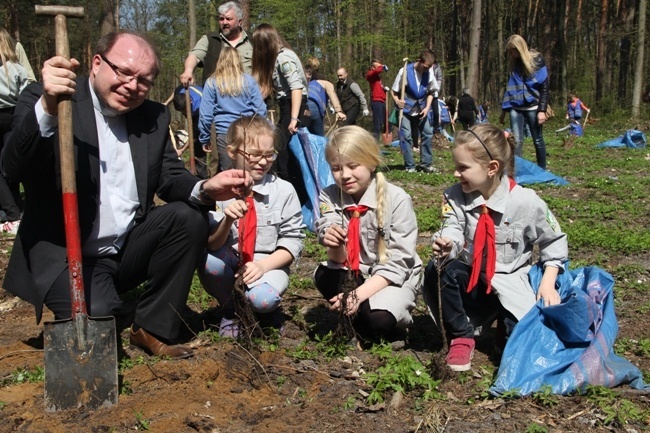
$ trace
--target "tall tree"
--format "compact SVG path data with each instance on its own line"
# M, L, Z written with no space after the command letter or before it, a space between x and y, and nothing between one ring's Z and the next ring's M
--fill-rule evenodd
M470 94L476 97L478 96L479 70L479 48L481 33L481 12L482 0L472 0L472 10L470 30L469 53L468 82L467 86L470 90Z
M608 4L608 0L601 0L600 18L597 48L597 59L596 82L596 89L595 100L598 101L602 100L605 75L605 63L606 41L607 16Z
M641 95L643 84L644 56L646 25L647 0L639 0L638 26L637 41L637 50L635 71L634 80L634 86L632 98L632 117L636 119L639 117Z

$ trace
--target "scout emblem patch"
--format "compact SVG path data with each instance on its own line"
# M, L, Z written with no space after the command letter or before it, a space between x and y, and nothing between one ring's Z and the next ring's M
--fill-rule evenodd
M547 208L546 219L553 231L558 232L559 228L559 226L558 222L549 208L548 210Z
M332 210L328 204L326 203L320 203L319 209L320 209L321 214L323 214L332 211Z
M281 69L282 73L286 75L290 74L293 70L293 64L290 62L285 62L281 64Z

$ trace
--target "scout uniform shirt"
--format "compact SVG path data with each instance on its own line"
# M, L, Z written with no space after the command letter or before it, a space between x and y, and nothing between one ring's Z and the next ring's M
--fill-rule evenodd
M528 312L536 302L536 296L528 280L528 273L531 267L530 262L534 244L539 245L539 259L543 266L554 266L563 271L563 265L568 259L568 247L566 234L562 232L558 223L545 202L532 190L517 185L510 189L509 178L504 174L495 193L486 201L478 191L467 194L463 192L459 183L445 190L444 197L442 228L434 234L433 239L443 236L453 240L453 246L449 258L457 258L471 267L474 247L473 242L482 205L487 204L495 226L496 260L495 274L491 281L493 290L498 294L501 304L519 320Z
M410 312L414 307L422 265L421 259L416 252L418 233L417 223L410 196L403 189L386 182L386 193L383 234L386 241L388 258L385 263L379 263L377 253L377 240L380 235L376 217L376 181L374 178L357 204L349 194L342 193L343 207L340 203L341 191L337 185L331 185L320 192L320 208L321 216L316 222L316 231L321 242L327 228L333 224L349 227L350 213L342 211L346 206L366 205L369 209L360 218L360 271L365 275L379 275L389 280L391 284L368 299L372 310L386 310L394 315L400 328L408 326L412 321ZM343 268L342 264L327 262L323 264L330 268Z
M277 99L289 97L292 90L301 89L303 97L307 98L308 90L308 82L301 63L296 54L292 51L285 48L281 48L276 61L273 76L273 83Z

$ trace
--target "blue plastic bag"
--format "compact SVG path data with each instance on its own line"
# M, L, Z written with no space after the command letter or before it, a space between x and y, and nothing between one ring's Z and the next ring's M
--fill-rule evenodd
M635 148L646 148L646 138L643 132L637 130L629 129L622 135L614 139L608 140L597 145L598 148L613 147L618 148L622 147Z
M322 189L334 183L330 168L325 158L325 146L327 142L327 138L321 136L310 134L306 128L300 128L298 133L294 134L289 144L289 148L299 161L303 180L309 199L302 207L303 221L310 231L315 231L315 221L320 217L319 208L319 194Z
M528 395L541 390L544 386L550 386L554 394L570 394L578 391L583 392L587 385L602 385L610 388L627 383L633 388L650 390L650 386L644 383L641 371L628 361L613 353L613 347L618 331L618 325L614 310L613 279L610 274L596 267L587 267L561 273L557 280L562 301L561 305L544 308L541 299L514 328L504 351L496 380L489 392L497 396L511 390L517 390L519 395ZM529 273L530 284L535 288L539 287L543 271L537 264Z
M520 157L516 156L515 159L515 181L521 185L525 185L539 183L548 183L560 186L567 185L569 182L565 179L539 167L538 165Z

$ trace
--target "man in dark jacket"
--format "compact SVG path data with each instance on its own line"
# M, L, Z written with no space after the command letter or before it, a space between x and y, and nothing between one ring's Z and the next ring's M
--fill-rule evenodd
M224 172L208 180L201 181L186 170L171 146L168 127L170 116L166 107L146 99L160 68L160 60L152 45L134 32L110 33L100 39L91 64L90 77L77 78L74 72L79 66L78 60L55 57L43 63L42 84L32 83L21 93L14 115L14 129L7 139L2 154L2 171L9 178L23 183L26 197L25 208L4 281L4 289L34 304L39 322L44 303L59 320L71 317L70 279L67 259L58 138L58 98L71 94L79 226L83 263L82 271L88 314L94 316L117 315L123 306L119 294L147 282L147 289L140 295L129 340L152 355L185 358L193 354L188 347L168 344L177 337L180 325L179 313L185 306L194 270L205 246L208 229L203 210L215 201L239 195L250 180L240 178L242 172ZM154 206L154 193L169 204Z
M355 125L357 117L361 112L364 116L368 116L369 112L366 100L364 95L357 83L348 78L348 72L343 68L339 68L337 72L338 81L336 87L336 92L343 110L347 118L343 121L343 125Z

